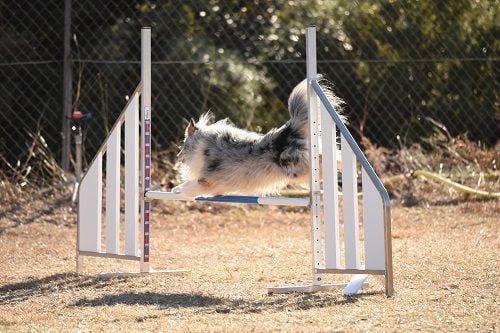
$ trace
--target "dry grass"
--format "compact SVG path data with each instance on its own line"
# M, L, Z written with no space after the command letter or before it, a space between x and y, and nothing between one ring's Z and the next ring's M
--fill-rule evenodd
M370 287L355 297L343 297L340 292L267 296L267 287L285 284L308 283L310 279L309 213L303 209L174 203L155 203L153 213L152 258L154 268L185 268L191 271L188 275L157 274L124 278L98 277L99 272L136 269L136 264L93 258L87 259L87 275L75 275L75 214L70 205L70 185L64 189L49 188L40 192L39 187L51 185L37 175L53 174L50 179L61 179L57 168L44 169L39 166L56 165L49 155L40 155L42 164L30 158L12 170L17 176L0 175L0 331L171 331L182 332L285 331L289 332L316 331L497 331L499 314L500 201L478 201L438 184L419 179L397 176L419 169L432 170L474 188L498 192L500 181L498 173L499 147L488 150L466 140L435 137L426 149L416 146L392 152L363 141L367 155L379 173L394 180L388 183L395 206L393 210L393 247L396 296L386 299L382 286L374 279ZM160 156L155 163L155 177L168 187L165 170L174 170L173 165L159 163L169 158Z
M498 194L500 187L500 175L499 171L500 155L500 142L494 147L487 148L479 143L473 142L463 137L452 138L448 136L436 134L425 140L426 144L422 145L416 144L396 150L390 150L374 145L364 136L361 141L365 153L377 172L382 178L394 202L406 206L431 206L437 203L444 204L454 204L475 198L452 189L443 184L420 177L413 177L415 171L422 170L433 173L474 190L484 191Z
M499 316L499 226L500 206L498 201L458 201L454 204L413 207L394 207L393 212L393 243L396 297L386 298L376 279L367 290L355 297L343 297L340 292L319 293L310 295L266 295L267 286L310 281L308 212L275 208L167 203L154 204L152 253L155 268L188 268L192 273L185 275L154 275L124 278L99 278L94 273L132 267L127 263L112 264L108 259L88 258L88 275L75 275L75 215L64 203L70 197L66 194L36 199L21 198L17 204L2 204L0 211L0 331L177 331L184 332L239 331L433 331L497 331Z

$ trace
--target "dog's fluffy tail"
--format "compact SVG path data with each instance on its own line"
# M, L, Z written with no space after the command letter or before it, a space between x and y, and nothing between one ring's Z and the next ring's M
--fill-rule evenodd
M308 118L307 91L307 79L305 79L294 88L288 100L288 107L290 114L292 123L299 128L304 128L305 132L307 132ZM342 116L342 107L344 103L343 101L335 95L332 89L332 85L320 75L318 78L318 82L323 89L330 102L335 108L338 113ZM341 118L345 121L344 117Z

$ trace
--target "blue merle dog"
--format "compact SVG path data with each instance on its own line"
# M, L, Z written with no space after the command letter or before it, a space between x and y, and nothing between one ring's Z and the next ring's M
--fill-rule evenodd
M261 134L237 128L227 119L222 120L212 123L212 116L209 112L201 116L198 122L190 121L185 131L185 138L178 155L178 165L183 183L176 187L172 191L186 197L195 197L201 195L245 194L268 194L276 192L289 184L306 185L309 181L309 133L307 99L307 82L305 79L293 89L288 101L288 108L291 117L282 127L271 129L267 134ZM320 80L320 84L335 107L339 110L342 101L334 95L326 80Z

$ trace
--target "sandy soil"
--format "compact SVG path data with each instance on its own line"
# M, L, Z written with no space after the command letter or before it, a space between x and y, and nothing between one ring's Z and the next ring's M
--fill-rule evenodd
M310 251L308 211L243 206L167 204L154 205L152 259L155 268L188 268L191 273L182 275L157 274L124 278L108 278L96 276L99 272L133 269L134 264L90 257L87 261L86 275L75 274L75 214L57 198L49 197L44 199L24 200L15 205L2 205L0 212L0 331L111 331L242 332L285 331L290 332L373 331L497 331L500 316L499 297L499 227L500 201L459 201L449 204L407 208L393 207L393 247L396 295L388 299L383 292L383 286L373 279L371 285L356 297L343 297L340 291L311 294L267 295L267 286L310 282ZM340 277L329 277L328 280L345 280Z

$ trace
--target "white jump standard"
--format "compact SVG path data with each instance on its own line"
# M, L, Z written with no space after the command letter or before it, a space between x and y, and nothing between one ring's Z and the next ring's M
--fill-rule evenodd
M309 292L329 290L345 286L344 294L353 294L363 286L368 275L383 275L386 296L393 296L390 201L387 191L318 83L316 64L316 27L308 27L306 31L306 61L307 67L310 146L310 196L305 198L237 196L196 197L191 200L172 192L151 191L151 127L152 123L151 94L151 32L149 28L141 28L141 81L81 181L79 196L77 248L77 272L83 271L84 256L93 256L140 261L138 273L151 273L149 245L150 233L151 203L152 199L210 202L224 202L269 205L310 206L311 216L312 281L310 285L274 287L268 289L268 293ZM123 220L120 214L120 153L124 151L125 209ZM101 243L102 213L103 160L106 154L106 193L104 227L106 238L105 247ZM336 138L337 128L340 133L342 176L342 197L338 192ZM350 283L324 284L323 274L355 274ZM362 224L358 212L358 167L361 171L362 195ZM120 253L120 219L125 222L124 252ZM339 217L340 200L343 206L342 224ZM125 140L121 148L121 135L123 123ZM139 122L139 99L140 103L142 127ZM169 270L168 272L183 272L180 270ZM139 128L143 129L139 140Z

